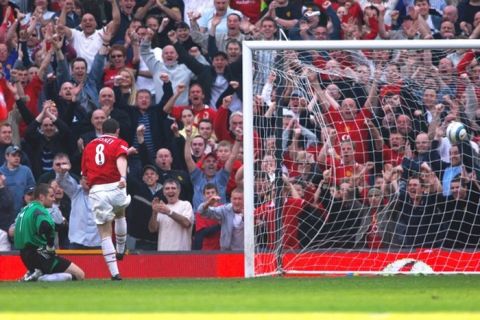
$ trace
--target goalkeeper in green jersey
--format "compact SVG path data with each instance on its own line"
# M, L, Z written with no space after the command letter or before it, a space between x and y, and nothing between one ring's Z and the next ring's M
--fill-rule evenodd
M56 255L54 246L55 232L55 224L50 214L46 208L50 208L54 202L54 191L46 184L39 184L34 191L34 200L22 209L16 219L15 226L14 242L16 247L20 250L20 255L23 263L28 270L21 281L57 281L80 280L84 280L84 274L83 270L73 263L63 258Z

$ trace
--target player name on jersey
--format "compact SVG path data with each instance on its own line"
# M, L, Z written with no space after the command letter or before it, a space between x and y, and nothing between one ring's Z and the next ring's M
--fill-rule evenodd
M114 136L105 135L92 140L85 148L82 160L82 172L84 176L86 176L88 185L91 186L99 184L105 184L117 182L120 180L120 174L118 171L116 163L116 159L121 156L127 156L128 145L127 142Z

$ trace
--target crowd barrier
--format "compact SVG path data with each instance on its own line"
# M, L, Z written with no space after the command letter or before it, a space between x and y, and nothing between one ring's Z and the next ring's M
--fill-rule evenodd
M282 261L284 265L295 264L294 269L312 272L325 273L329 270L335 270L339 273L362 273L366 270L370 270L368 273L464 273L480 273L480 252L451 251L438 249L430 250L420 249L414 252L373 252L363 251L337 252L331 251L327 252L289 253L285 254ZM181 253L170 253L132 253L125 256L124 260L119 262L119 268L123 277L132 279L161 278L244 278L244 253L197 252ZM59 250L60 254L80 266L85 272L87 278L104 279L111 278L100 250ZM26 271L17 252L0 254L0 281L7 281L18 280ZM256 271L266 273L273 272L275 268L276 258L273 253L258 253L257 257L265 261L270 260L271 264L264 264L261 270Z

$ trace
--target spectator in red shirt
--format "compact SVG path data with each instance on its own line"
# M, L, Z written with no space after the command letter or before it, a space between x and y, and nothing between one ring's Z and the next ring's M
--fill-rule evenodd
M241 11L245 16L244 19L245 19L251 23L255 23L259 20L260 16L262 1L260 0L231 0L230 3L230 7L235 10Z
M189 93L189 100L191 104L188 106L174 106L175 102L182 94L186 88L185 84L179 84L176 88L174 95L169 99L163 108L164 112L171 115L178 121L180 121L182 116L182 111L187 108L192 110L194 114L194 124L197 128L201 119L209 119L214 123L216 116L216 111L204 103L205 97L202 86L198 83L195 83L190 86Z
M366 119L371 118L374 113L373 108L376 102L377 96L377 82L380 76L380 72L376 72L375 77L371 86L368 97L363 108L358 110L355 100L348 98L344 99L339 107L337 108L331 104L331 100L326 96L324 91L320 87L317 74L310 74L309 79L313 89L317 94L318 99L326 118L328 124L333 125L337 131L337 135L343 140L350 140L356 143L356 148L355 160L360 163L365 163L369 158L369 150L368 141L370 140L368 127L366 123Z
M35 117L39 114L39 99L43 89L44 83L44 79L46 76L46 71L50 63L51 55L51 51L43 55L44 56L39 68L33 66L29 68L28 73L28 81L23 87L25 95L29 98L27 99L26 106L31 114ZM25 122L24 118L20 123L19 129L21 137L24 137L29 122ZM23 80L21 83L24 84Z
M324 145L318 156L318 162L330 170L333 181L332 182L338 186L344 181L348 181L354 183L354 184L362 187L364 182L368 182L368 175L366 174L372 167L372 163L370 162L363 164L359 164L355 159L356 146L354 142L348 139L346 139L340 142L340 150L341 148L340 156L331 148L327 145Z
M232 96L228 96L223 99L223 103L217 111L216 117L214 121L214 128L216 137L219 141L223 140L227 140L233 144L235 141L235 137L234 132L238 131L243 132L243 112L237 111L230 113L228 108L232 100ZM254 144L254 151L257 156L261 148L261 142L260 137L256 131L253 132Z
M406 140L404 136L400 133L396 131L391 131L389 139L389 145L383 145L383 160L385 164L390 164L394 167L400 165L405 154Z
M107 87L113 88L114 83L114 79L121 73L122 69L126 68L135 69L139 62L140 61L139 50L134 50L134 55L131 62L127 63L126 50L124 46L116 44L112 46L109 56L110 60L110 64L104 71L103 82L104 86L109 86ZM138 49L138 46L135 47Z
M365 237L361 240L366 248L373 249L377 249L381 248L382 244L382 237L379 231L379 222L383 207L383 196L382 192L379 188L371 187L368 192L368 213L364 215L364 218L362 222L362 227L359 235Z
M282 249L285 250L300 249L300 244L299 240L298 227L299 222L297 217L301 214L305 201L300 196L295 188L288 180L288 178L284 177L284 181L290 194L287 194L283 197L284 201L282 208L282 222L281 222L283 231L282 244ZM265 230L267 235L264 243L259 243L258 246L273 250L276 249L276 244L277 242L275 229L276 221L275 199L271 201L267 202L256 208L254 213L256 226Z
M357 23L359 22L352 19L346 22L346 28L344 28L344 39L355 40L373 40L377 37L379 29L378 20L377 18L379 14L377 7L370 6L365 8L363 19L364 25Z
M314 155L304 151L298 151L296 159L297 163L298 179L304 182L303 194L302 198L306 201L310 203L314 203L314 194L316 190L319 181L318 177L319 169L315 162Z
M205 217L197 212L195 215L195 233L193 242L192 247L193 250L220 250L220 226L219 221L214 219ZM211 183L207 183L204 188L204 201L208 201L210 198L218 196L218 191L216 186ZM211 206L217 206L221 203L215 203L217 204Z

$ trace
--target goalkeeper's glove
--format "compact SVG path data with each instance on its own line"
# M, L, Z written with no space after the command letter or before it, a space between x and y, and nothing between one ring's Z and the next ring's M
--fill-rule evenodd
M40 255L46 259L50 259L54 257L56 254L54 246L48 246L48 245L44 248L38 248L37 251Z

